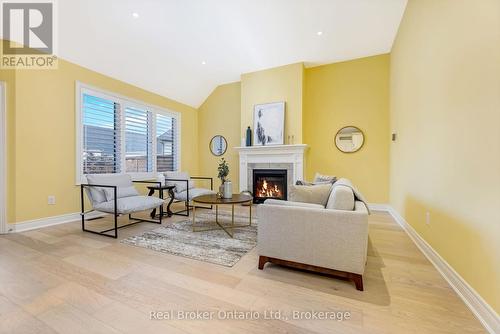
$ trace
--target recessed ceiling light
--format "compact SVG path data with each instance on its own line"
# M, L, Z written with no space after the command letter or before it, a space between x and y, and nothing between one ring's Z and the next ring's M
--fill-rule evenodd
M139 14L135 12L133 14L132 12L132 16L135 18L138 18L139 16Z
M206 62L204 61L201 62L202 65L206 65Z
M320 36L324 33L322 31L318 31L317 34L319 36Z

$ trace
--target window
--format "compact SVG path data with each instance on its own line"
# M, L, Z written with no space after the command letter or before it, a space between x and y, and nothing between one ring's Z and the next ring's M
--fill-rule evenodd
M156 128L157 156L156 154L157 162L157 171L161 172L174 170L177 163L177 156L174 154L175 150L175 118L160 114L156 114Z
M151 172L153 169L152 164L151 145L151 128L150 115L152 114L147 111L129 107L125 109L125 139L126 147L125 151L126 157L126 172Z
M83 150L82 154L83 170L83 174L98 174L115 173L119 172L120 157L119 153L120 149L119 145L120 141L119 120L117 116L117 104L112 101L90 95L84 94L83 99Z
M175 171L180 169L180 114L162 109L88 87L82 84L77 84L77 183L85 182L85 174L100 174L129 173L135 178L153 178L157 172Z

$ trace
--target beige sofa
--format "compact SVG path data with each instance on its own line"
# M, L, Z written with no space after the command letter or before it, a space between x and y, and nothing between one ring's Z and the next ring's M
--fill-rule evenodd
M354 281L357 289L363 291L363 275L367 259L368 227L368 217L369 211L363 202L357 200L349 181L345 179L333 185L326 205L274 200L268 200L257 208L259 221L258 230L259 269L263 269L267 262L318 272Z

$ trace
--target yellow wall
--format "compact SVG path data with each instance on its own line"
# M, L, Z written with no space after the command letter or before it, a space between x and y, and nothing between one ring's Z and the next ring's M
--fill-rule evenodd
M10 222L18 222L70 213L79 211L79 192L75 184L75 82L78 81L132 98L182 113L182 169L194 173L198 173L198 129L197 110L187 106L65 61L60 60L58 70L18 70L16 77L16 113L15 128L9 127L9 131L15 131L15 176L9 170L9 178L15 178L15 217ZM49 206L47 202L48 195L56 195L57 204ZM9 146L14 145L10 141Z
M245 137L245 133L248 126L253 129L253 115L254 105L257 104L286 101L285 122L285 131L284 138L285 144L288 144L287 137L293 135L295 144L302 143L302 96L304 67L302 62L261 71L243 74L241 78L241 137Z
M7 179L7 221L13 221L15 218L15 196L16 190L14 184L16 170L15 167L15 146L12 144L15 143L15 113L16 91L15 86L16 72L13 70L4 70L0 69L0 81L4 81L7 95L6 98L6 117L7 125L6 123L7 135L7 168L8 172ZM4 43L1 39L0 43Z
M210 176L214 178L214 189L218 189L220 182L217 178L217 167L220 157L213 156L209 150L209 143L213 136L218 135L223 135L229 144L226 152L223 156L228 162L230 169L230 173L229 177L233 184L233 191L238 193L239 187L239 159L238 152L233 148L241 145L240 128L241 86L240 82L235 82L230 84L222 85L217 87L199 108L198 112L199 130L198 141L200 166L199 171L202 176Z
M234 183L234 189L238 189L238 155L232 148L239 145L247 126L253 122L253 105L260 103L279 101L287 101L286 120L286 135L295 133L295 143L303 142L310 145L306 161L307 179L312 179L315 172L351 178L371 202L388 203L389 161L389 55L382 55L357 60L304 69L303 64L295 64L242 75L242 83L235 83L218 87L199 109L199 121L200 173L208 175L216 175L216 158L211 155L206 147L211 137L219 132L229 139L229 149L226 155L231 167L231 177ZM365 132L366 142L362 150L354 154L343 154L335 148L333 138L337 131L345 125L357 125ZM303 135L304 139L298 140Z
M469 1L465 0L410 0L397 36L391 57L391 127L398 135L398 139L391 147L390 202L419 233L496 311L500 312L500 138L500 0ZM430 225L426 225L426 212L430 212Z
M371 203L387 203L389 183L389 145L390 141L389 124L389 55L376 56L310 68L305 70L304 109L304 142L309 145L306 162L306 178L311 180L316 172L350 178ZM365 133L365 143L359 152L347 154L341 152L335 147L334 138L340 128L351 125L359 127Z

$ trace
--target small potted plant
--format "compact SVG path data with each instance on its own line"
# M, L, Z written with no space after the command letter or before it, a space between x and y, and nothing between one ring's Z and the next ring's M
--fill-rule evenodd
M232 198L232 184L230 180L226 177L229 175L229 166L225 158L221 158L221 159L218 166L218 177L221 181L221 185L219 189L219 193L222 198Z

